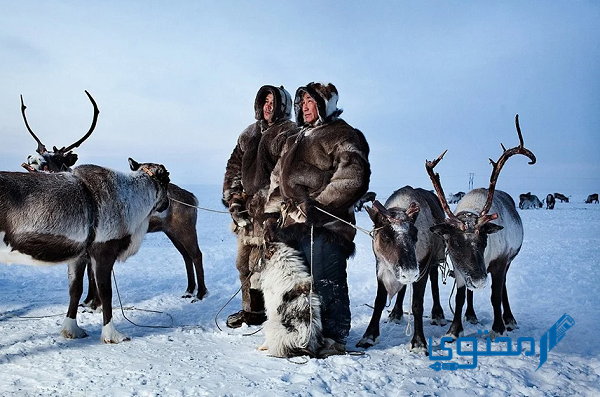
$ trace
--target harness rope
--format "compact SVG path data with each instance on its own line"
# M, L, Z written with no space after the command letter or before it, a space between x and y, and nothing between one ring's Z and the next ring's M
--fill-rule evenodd
M168 197L170 201L176 202L183 205L191 207L210 212L226 214L229 214L229 211L223 211L215 210L198 206L186 203L179 200L174 199L170 197Z
M230 302L241 292L243 285L250 281L250 277L255 273L251 271L235 293L229 299L219 310L216 314L214 318L215 325L216 325L218 329L222 332L225 332L221 328L218 323L218 316ZM241 335L243 336L250 336L255 334L259 332L264 328L262 326L258 329L250 333L245 333Z
M347 221L343 219L336 216L336 215L332 214L327 211L316 206L315 207L315 208L324 213L348 225L354 228L359 231L360 231L368 235L372 238L374 238L373 233L378 230L382 227L374 229L371 231L369 231Z
M163 329L174 328L174 320L172 316L168 313L159 311L144 309L139 309L134 307L130 307L129 310L134 310L147 312L164 314L168 316L171 320L171 324L167 326L155 325L141 325L137 324L128 318L125 314L125 309L123 306L118 286L114 270L113 268L112 274L115 285L116 290L121 312L124 319L133 325L138 327L149 328L159 328Z
M309 320L311 325L313 321L312 298L313 294L314 283L312 275L313 275L314 239L314 227L315 226L311 225L310 232L310 270L311 278L310 289L308 297L309 315ZM312 327L313 326L309 326L308 336L305 343L303 344L302 348L307 348L310 340L312 336Z

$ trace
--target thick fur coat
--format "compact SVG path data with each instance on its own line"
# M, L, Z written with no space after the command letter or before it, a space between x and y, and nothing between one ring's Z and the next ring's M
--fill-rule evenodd
M280 157L281 151L288 136L298 131L296 124L290 120L292 111L292 103L290 95L283 87L264 86L258 91L255 101L255 117L257 121L246 128L240 135L236 145L227 163L223 186L223 204L231 209L235 207L238 214L242 213L245 219L241 222L235 221L234 230L240 237L242 244L258 245L263 244L262 217L272 171ZM263 111L262 106L266 97L270 92L274 97L274 115L275 123L269 126L263 118Z
M312 83L304 87L299 88L296 94L296 115L299 125L303 127L298 134L288 138L282 152L281 158L272 173L266 212L277 212L282 202L287 204L282 233L306 235L308 229L302 225L287 228L294 224L309 224L321 227L344 240L350 246L356 233L354 228L314 208L316 206L350 223L355 224L354 204L367 192L370 178L369 146L362 132L354 128L338 117L342 110L336 108L337 98L337 90L330 84L326 86L316 83ZM305 91L315 96L318 102L319 118L313 125L304 124L300 103L300 98ZM282 235L282 241L291 240Z
M260 280L265 302L267 320L264 324L265 342L262 349L277 357L288 357L300 355L307 355L314 357L323 343L320 307L320 300L317 293L312 289L312 278L300 253L282 243L274 243L269 247L268 254L262 268Z

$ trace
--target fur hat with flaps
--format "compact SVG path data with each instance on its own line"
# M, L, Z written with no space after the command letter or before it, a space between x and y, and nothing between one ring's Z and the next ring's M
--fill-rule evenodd
M311 96L316 101L319 117L315 124L318 125L337 117L341 114L343 110L337 108L338 92L335 86L330 83L321 83L311 82L305 86L298 88L295 95L294 106L295 110L296 122L299 127L305 126L305 123L302 108L302 100L305 93Z
M272 93L274 105L273 107L274 111L273 122L275 122L284 119L291 120L292 106L291 94L285 90L283 86L277 87L269 85L263 85L258 91L254 102L255 116L256 120L261 120L264 118L263 109L267 95Z

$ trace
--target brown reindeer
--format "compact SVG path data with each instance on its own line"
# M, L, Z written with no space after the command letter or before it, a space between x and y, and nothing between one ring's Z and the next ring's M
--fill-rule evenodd
M196 197L190 192L170 182L167 191L170 203L169 208L161 213L156 212L151 215L147 233L164 232L182 256L185 262L188 285L183 297L188 298L192 297L196 288L196 279L198 288L194 301L203 299L207 292L204 280L202 253L198 245L196 228L198 203ZM26 108L21 95L21 111L27 129L38 144L37 154L28 156L28 162L21 165L30 172L41 171L52 172L71 171L70 167L74 165L79 156L71 151L76 148L90 136L95 128L99 112L96 102L89 93L85 91L94 108L94 114L92 124L88 132L76 142L59 150L55 145L52 152L48 151L45 146L32 130L29 125L25 113ZM93 282L90 286L84 305L94 309L100 306ZM88 267L88 276L91 282L93 275Z
M454 214L450 209L445 197L440 181L439 175L432 170L443 157L446 151L435 160L426 162L426 168L442 206L448 217L443 224L434 225L431 229L444 237L449 255L453 263L457 286L456 309L452 324L447 334L456 340L463 332L462 319L462 309L464 304L466 288L469 289L468 305L466 314L468 321L477 322L472 303L472 290L483 288L487 282L487 273L491 273L492 283L492 293L491 298L494 314L491 337L503 334L506 329L511 330L518 326L510 309L506 286L506 274L513 260L520 250L523 240L523 226L513 200L508 194L495 188L500 171L507 160L515 154L521 154L530 158L530 164L534 164L536 159L533 153L524 147L517 114L515 119L520 145L507 150L502 146L504 150L497 163L490 159L493 169L488 189L481 188L470 191L458 204Z

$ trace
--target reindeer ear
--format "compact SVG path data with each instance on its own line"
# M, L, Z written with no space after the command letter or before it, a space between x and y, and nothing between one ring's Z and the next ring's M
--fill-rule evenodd
M419 205L415 202L411 202L408 209L407 209L405 213L411 222L415 222L420 211L420 209Z
M379 213L376 208L373 207L373 208L366 205L364 207L366 210L373 223L376 224L378 215Z
M67 153L63 155L64 160L64 164L68 167L70 167L74 165L77 161L78 159L78 155L74 153L70 152Z
M441 223L430 227L430 231L439 235L443 237L448 236L449 236L451 232L454 228L453 226L447 223Z
M166 186L170 183L170 179L168 170L161 164L156 164L152 163L150 164L145 164L146 167L150 168L151 172L152 172L151 176L152 176L163 185Z
M130 167L131 170L134 171L138 170L140 166L140 164L136 162L136 161L131 158L128 158L129 163Z
M163 183L168 184L170 181L169 173L167 169L162 164L158 166L158 171L160 179Z
M503 229L503 226L498 225L493 223L487 222L489 223L484 224L480 230L481 231L487 234L492 234L497 232Z

